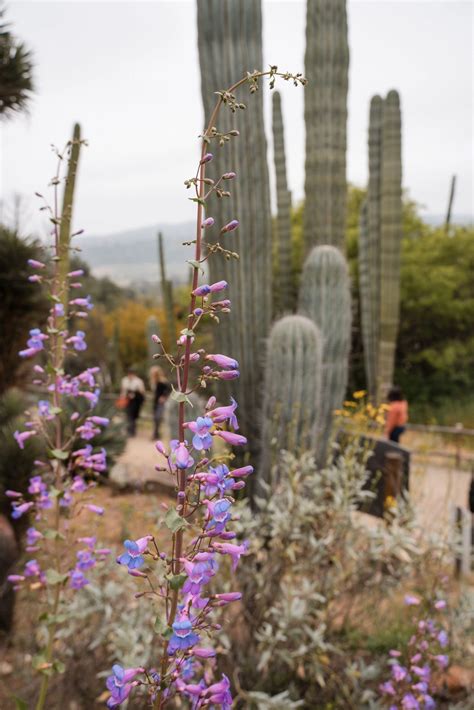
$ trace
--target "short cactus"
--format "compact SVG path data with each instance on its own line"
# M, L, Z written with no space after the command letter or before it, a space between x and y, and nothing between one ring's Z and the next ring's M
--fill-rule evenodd
M299 298L299 313L311 319L320 329L323 342L321 404L319 408L317 458L320 463L324 462L331 430L334 410L340 408L344 400L347 388L349 355L351 342L351 303L349 273L347 263L339 249L329 245L313 247L303 267Z
M290 315L282 318L273 325L267 342L263 396L263 416L259 478L272 486L278 481L278 472L275 468L280 450L284 449L298 453L310 450L316 451L319 415L321 405L322 339L320 331L313 321L303 315Z

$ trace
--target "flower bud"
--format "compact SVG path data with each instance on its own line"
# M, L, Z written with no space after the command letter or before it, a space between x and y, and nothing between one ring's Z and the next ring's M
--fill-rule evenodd
M234 219L223 227L222 226L221 233L226 233L235 230L239 225L239 221Z
M224 173L222 176L223 179L226 180L232 179L236 177L236 173L234 172L226 172L228 173Z
M200 162L201 165L209 162L212 161L213 157L213 154L211 153L206 153L203 157Z
M40 269L41 269L45 268L45 264L42 262L32 259L28 259L27 263L29 263L27 264L33 268Z
M224 380L226 381L236 379L240 376L240 374L239 370L223 370L225 371L221 371L214 373L220 380Z
M214 219L211 217L209 217L204 220L203 221L201 225L202 228L211 227L214 225Z
M204 296L211 292L211 287L207 284L203 284L192 291L193 296Z
M201 316L204 312L202 308L196 308L195 310L194 308L193 314L197 317Z
M209 287L208 287L210 292L215 293L213 292L218 292L225 289L228 285L226 281L222 280L223 281L216 282Z
M151 340L156 343L159 344L161 343L161 340L158 335L154 334L151 336Z

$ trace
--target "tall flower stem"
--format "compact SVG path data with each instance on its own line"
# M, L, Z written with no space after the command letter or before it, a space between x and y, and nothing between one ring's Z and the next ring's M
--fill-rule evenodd
M194 313L196 305L196 297L193 293L198 286L199 272L199 266L202 256L202 226L205 203L206 185L204 181L206 170L206 163L204 159L217 117L224 101L224 96L231 94L250 80L248 75L234 84L228 89L220 94L209 120L207 127L202 136L201 155L197 177L198 188L197 193L196 231L195 250L192 280L192 292L190 298L187 328L192 331L197 319ZM156 697L153 707L157 710L165 706L166 698L162 696L166 685L165 678L169 664L168 655L168 643L166 639L163 643L160 673L161 677L161 685ZM180 385L179 389L182 394L186 396L189 378L192 335L188 334L186 338L182 369L182 373L178 381ZM179 574L182 566L181 561L184 536L184 531L181 527L173 536L173 575ZM177 478L178 490L176 502L176 511L182 517L186 515L186 499L184 495L186 487L186 471L178 469ZM168 585L168 594L171 598L167 622L170 628L175 620L178 605L179 589L170 590ZM179 401L179 442L184 441L184 427L185 401ZM286 76L277 72L275 67L263 72L255 72L251 75L253 79L257 80L265 76Z

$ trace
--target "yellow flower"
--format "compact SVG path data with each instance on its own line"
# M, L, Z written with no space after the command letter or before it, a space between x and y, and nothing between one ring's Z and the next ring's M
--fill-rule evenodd
M396 499L392 496L391 497L390 495L385 498L384 503L384 508L387 509L397 508L397 503Z
M367 393L365 390L360 390L353 393L353 395L354 399L360 399L364 397Z

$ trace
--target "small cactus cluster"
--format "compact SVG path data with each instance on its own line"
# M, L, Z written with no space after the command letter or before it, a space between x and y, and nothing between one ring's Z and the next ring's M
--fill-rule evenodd
M363 205L360 218L359 259L361 315L366 375L370 397L375 402L381 402L392 383L399 318L400 286L400 265L402 224L401 112L398 92L391 90L384 99L377 95L371 99L369 121L369 177L367 202Z

